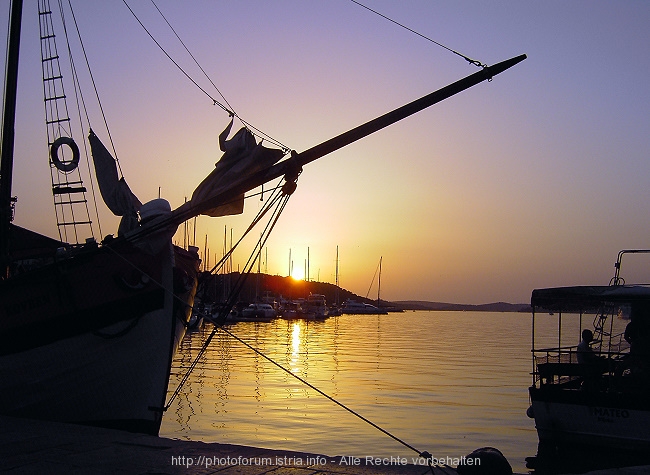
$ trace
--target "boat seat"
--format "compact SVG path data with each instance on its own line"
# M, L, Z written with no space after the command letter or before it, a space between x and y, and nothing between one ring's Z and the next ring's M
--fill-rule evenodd
M554 362L552 363L546 363L538 364L537 367L540 378L547 383L551 383L557 377L569 376L572 377L584 377L589 371L590 367L576 363L558 363Z

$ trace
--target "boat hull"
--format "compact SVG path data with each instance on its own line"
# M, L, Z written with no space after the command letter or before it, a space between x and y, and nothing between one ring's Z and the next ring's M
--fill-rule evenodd
M376 307L370 307L372 308L364 307L345 307L341 309L341 314L362 315L386 315L388 312L382 310Z
M5 325L0 353L0 411L5 415L101 426L158 435L166 396L172 358L185 332L196 290L196 273L199 260L186 251L169 246L158 255L147 255L134 249L120 249L115 256L109 249L90 253L74 263L68 262L46 267L15 282L9 281L0 290L3 302L11 301L14 309L5 304ZM67 292L56 295L62 280L47 283L47 276L64 270ZM39 295L50 304L32 307L16 304L21 301L36 300ZM91 274L98 275L95 279L88 279Z
M558 390L552 387L532 388L528 389L531 397L533 413L540 443L546 445L568 450L577 447L590 447L605 450L650 450L650 407L643 395L631 395L599 393L592 394L584 390Z

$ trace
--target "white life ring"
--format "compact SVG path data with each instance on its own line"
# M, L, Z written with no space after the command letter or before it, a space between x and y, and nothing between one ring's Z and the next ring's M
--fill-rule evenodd
M78 147L73 138L62 136L54 141L51 146L50 153L52 162L58 170L66 173L72 171L77 168L80 155ZM58 150L61 145L66 145L72 150L72 158L70 161L64 162L58 157Z

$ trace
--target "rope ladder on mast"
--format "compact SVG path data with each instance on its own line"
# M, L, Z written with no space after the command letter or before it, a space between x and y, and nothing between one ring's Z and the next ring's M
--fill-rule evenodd
M79 161L79 149L73 138L72 122L70 118L57 46L49 0L39 0L39 23L45 115L47 132L48 150L51 173L52 192L60 240L78 244L94 233L86 196L87 189L84 185L78 165Z

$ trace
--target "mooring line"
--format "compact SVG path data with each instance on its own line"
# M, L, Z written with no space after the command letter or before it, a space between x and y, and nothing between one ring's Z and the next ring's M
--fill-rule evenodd
M427 458L431 458L427 451L421 451L391 433L334 398L299 376L294 373L283 366L231 332L220 326L218 328L266 360L304 384L329 400L362 420L386 435L415 452L420 456Z

